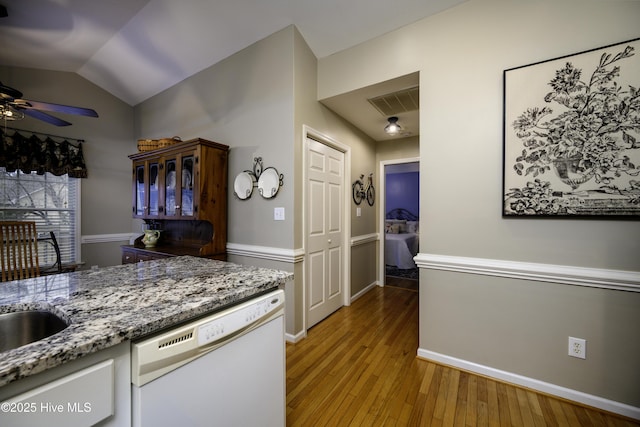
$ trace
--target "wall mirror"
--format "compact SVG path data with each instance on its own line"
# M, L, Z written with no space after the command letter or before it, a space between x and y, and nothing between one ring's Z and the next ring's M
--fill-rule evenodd
M276 168L272 167L263 168L262 158L257 156L254 160L253 171L245 170L237 175L234 182L234 194L241 200L250 199L254 189L257 185L258 191L263 198L269 199L275 197L283 183L284 178L283 174L279 174Z

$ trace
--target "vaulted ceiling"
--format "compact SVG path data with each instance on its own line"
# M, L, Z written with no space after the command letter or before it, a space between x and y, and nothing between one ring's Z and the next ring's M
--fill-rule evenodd
M0 5L6 7L8 16L0 19L0 65L75 72L131 105L135 105L269 35L290 25L296 25L317 58L322 58L348 48L459 4L465 0L397 0L392 3L382 0L89 0L0 0ZM394 88L387 82L377 95L403 88L398 85ZM335 99L332 108L340 109L340 99ZM375 88L368 88L366 97L375 94Z

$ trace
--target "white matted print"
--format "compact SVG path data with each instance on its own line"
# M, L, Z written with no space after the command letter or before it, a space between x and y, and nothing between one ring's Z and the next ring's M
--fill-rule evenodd
M503 217L562 217L566 218L587 217L640 219L640 38L625 42L504 71L504 116Z

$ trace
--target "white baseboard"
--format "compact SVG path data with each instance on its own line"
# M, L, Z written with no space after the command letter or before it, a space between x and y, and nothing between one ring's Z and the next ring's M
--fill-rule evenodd
M454 367L528 388L607 411L640 420L640 408L585 393L509 372L482 365L424 349L419 348L417 352L418 357Z
M294 344L305 338L306 338L306 331L302 331L295 335L291 334L285 333L285 339L287 342L294 343Z

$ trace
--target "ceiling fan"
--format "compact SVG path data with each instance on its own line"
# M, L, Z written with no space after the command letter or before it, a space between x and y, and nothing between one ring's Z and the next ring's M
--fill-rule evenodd
M23 94L19 91L13 88L3 85L0 81L0 117L6 120L17 120L22 119L26 115L43 121L56 126L69 126L71 123L49 114L44 111L79 115L91 117L98 117L98 114L92 109L22 99Z

